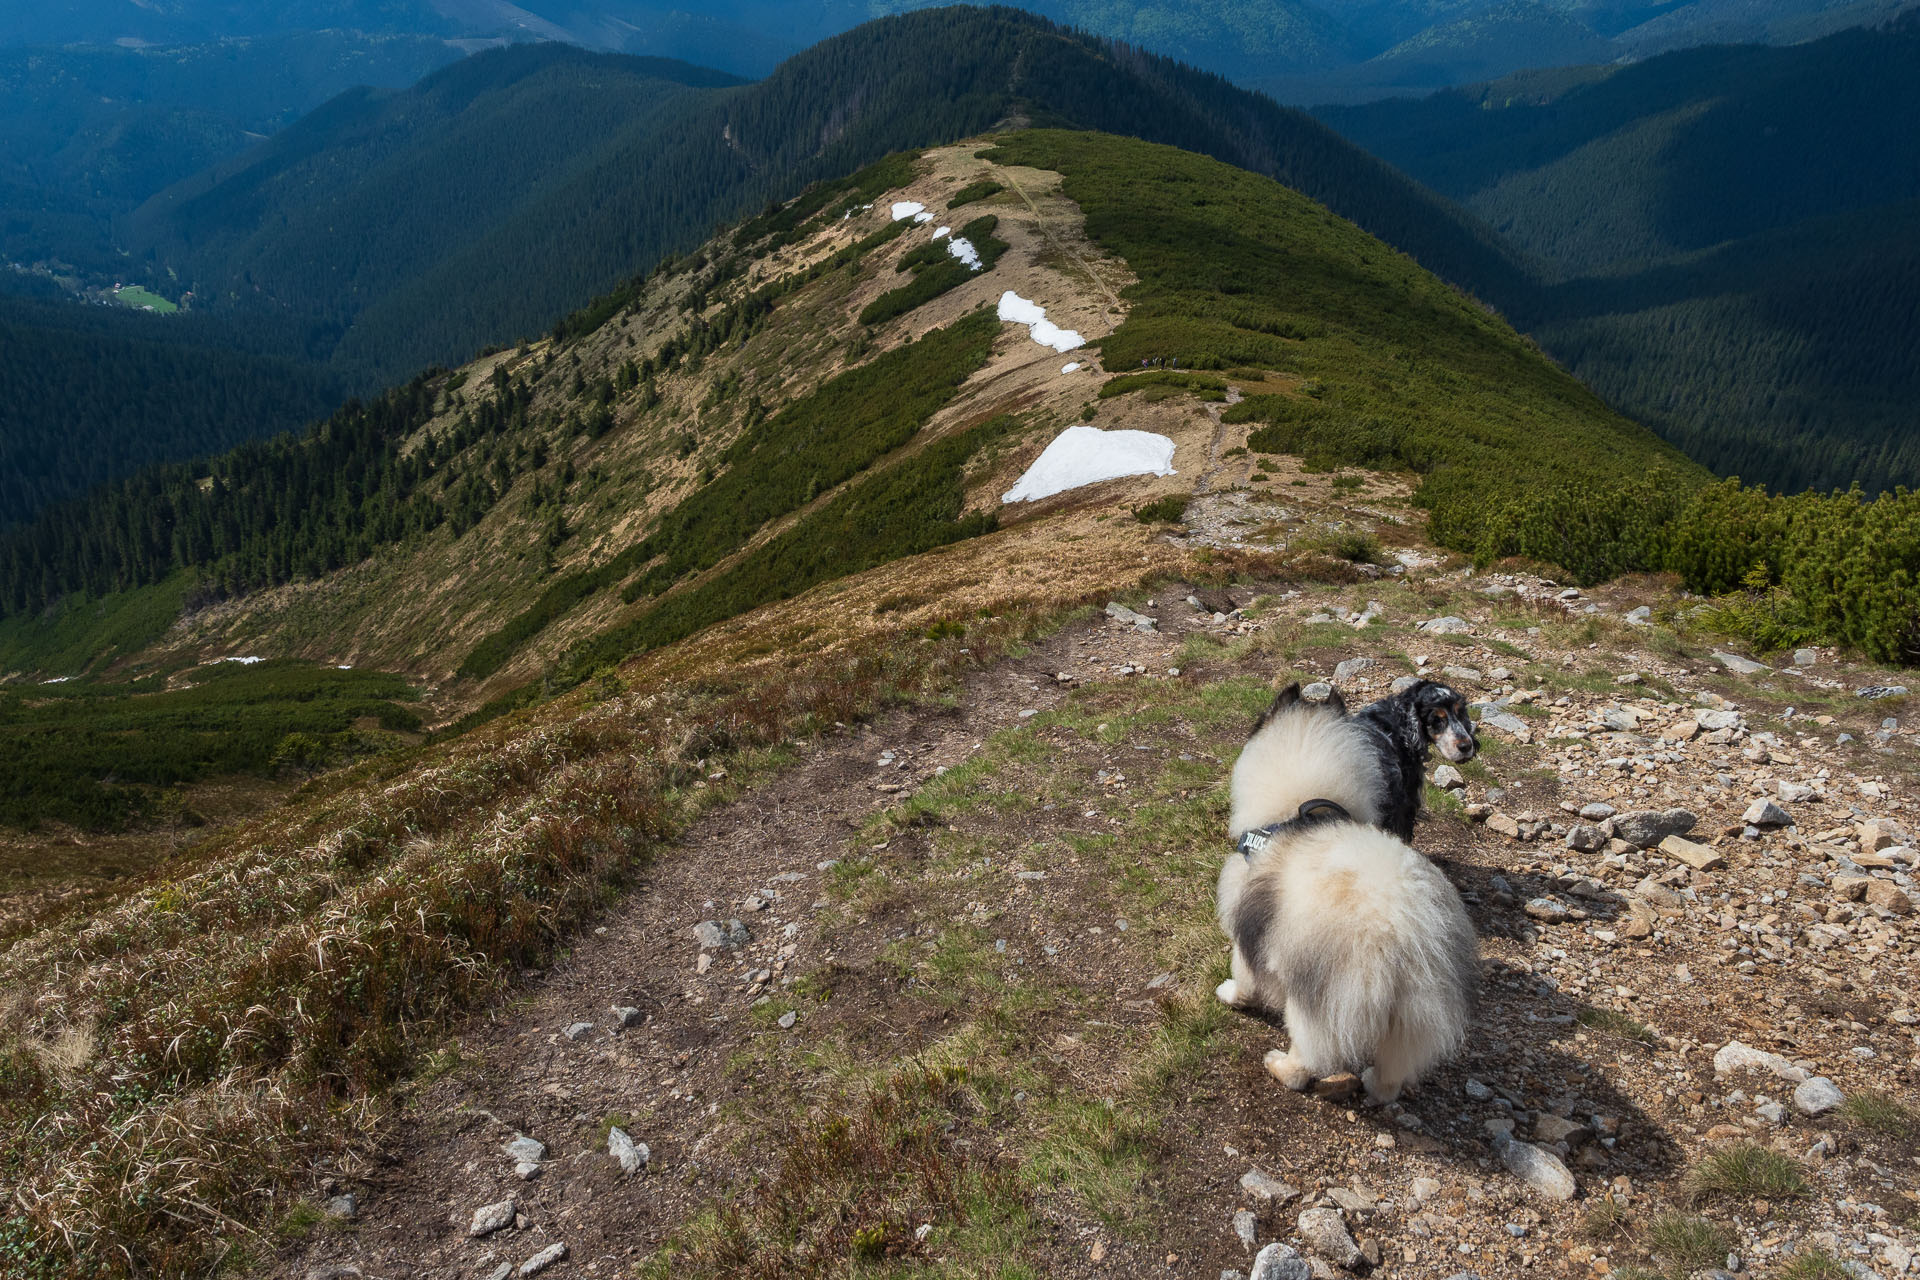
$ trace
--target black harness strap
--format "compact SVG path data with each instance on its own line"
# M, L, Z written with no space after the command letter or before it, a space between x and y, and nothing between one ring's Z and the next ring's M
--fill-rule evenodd
M1329 822L1351 820L1351 815L1344 807L1333 801L1316 797L1301 804L1294 818L1249 831L1242 835L1236 845L1237 851L1250 860L1254 854L1265 850L1276 836L1284 830L1296 830Z

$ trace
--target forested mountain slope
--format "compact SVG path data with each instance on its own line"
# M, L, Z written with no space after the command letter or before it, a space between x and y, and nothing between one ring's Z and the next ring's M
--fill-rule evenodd
M1920 113L1920 13L1881 29L1852 31L1791 48L1730 47L1671 54L1631 66L1526 76L1416 101L1322 110L1322 119L1479 215L1537 262L1549 288L1503 303L1514 319L1605 395L1716 469L1787 488L1911 484L1920 478L1920 432L1915 432L1920 320L1914 301L1920 277L1920 141L1908 123Z
M346 390L344 381L323 367L242 349L231 326L197 316L157 317L99 307L83 307L57 298L25 299L0 296L0 513L0 530L30 519L47 505L70 500L150 464L221 452L247 440L298 429L333 410Z
M562 313L661 257L693 248L713 226L898 148L953 140L1017 116L1125 132L1202 151L1277 177L1376 232L1456 283L1489 295L1515 286L1520 275L1490 239L1451 209L1307 117L1167 60L1101 43L1015 11L952 8L872 23L797 56L760 84L698 89L698 73L551 46L491 51L440 73L403 95L344 98L232 166L157 197L132 223L134 242L218 307L288 311L340 330L331 358L340 368L396 380L427 364L465 358L480 346L544 331ZM410 125L370 149L373 126L405 115ZM649 107L617 109L617 93L642 95ZM396 189L425 206L395 211ZM471 103L458 119L433 104Z
M411 35L371 36L349 31L313 31L304 34L164 47L86 46L0 50L0 258L31 264L56 262L91 285L143 275L142 266L116 251L112 221L167 186L225 160L340 93L359 85L401 87L464 54L442 39ZM149 281L176 298L164 280Z

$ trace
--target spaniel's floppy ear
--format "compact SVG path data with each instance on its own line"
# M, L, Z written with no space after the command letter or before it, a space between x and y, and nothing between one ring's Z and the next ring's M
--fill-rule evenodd
M1301 687L1298 680L1289 684L1278 693L1273 701L1254 723L1252 732L1257 733L1276 716L1301 701Z

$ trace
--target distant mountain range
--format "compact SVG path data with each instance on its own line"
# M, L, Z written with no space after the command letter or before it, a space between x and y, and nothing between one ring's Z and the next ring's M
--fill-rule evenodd
M1534 68L1642 57L1706 43L1799 41L1892 16L1914 0L1352 0L1033 0L1019 7L1088 32L1177 58L1292 102L1353 101L1429 90ZM172 44L333 28L465 40L556 40L600 50L679 59L756 78L807 46L872 19L940 6L927 0L715 0L698 6L646 0L270 0L253 5L227 0L72 0L60 6L24 6L0 17L0 45L135 42Z
M469 355L484 344L539 334L570 308L669 254L693 249L717 225L897 149L928 146L981 132L1009 119L1070 123L1181 145L1287 181L1465 285L1491 293L1511 292L1525 275L1479 227L1310 117L1167 59L1123 49L1014 10L946 8L867 25L818 45L753 85L675 62L589 53L563 44L525 45L480 53L399 92L349 92L248 153L159 194L123 224L133 255L193 292L200 310L299 317L313 344L305 353L362 379L389 381Z

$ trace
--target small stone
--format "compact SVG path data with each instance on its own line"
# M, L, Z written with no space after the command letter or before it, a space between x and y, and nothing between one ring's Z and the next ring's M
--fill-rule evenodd
M1343 661L1337 664L1334 671L1334 680L1343 682L1351 680L1376 664L1374 659L1366 657L1355 657Z
M511 1224L517 1212L517 1201L511 1197L502 1201L479 1207L473 1211L468 1233L470 1238L484 1237Z
M1816 1076L1805 1080L1797 1085L1793 1093L1793 1102L1796 1109L1806 1116L1819 1116L1840 1106L1845 1102L1845 1096L1828 1077Z
M1755 1114L1772 1125L1777 1126L1784 1125L1788 1119L1788 1113L1782 1104L1775 1102L1768 1102L1755 1108Z
M542 1272L568 1256L567 1246L560 1241L548 1246L521 1263L516 1274L524 1279Z
M1442 764L1434 770L1432 781L1434 785L1446 790L1451 790L1461 788L1465 785L1463 776L1457 768L1448 764Z
M1656 917L1652 907L1646 902L1636 898L1627 899L1628 917L1620 922L1619 935L1629 939L1643 939L1652 936L1656 923Z
M1339 1072L1314 1081L1311 1090L1315 1096L1329 1100L1338 1101L1347 1099L1359 1092L1362 1082L1358 1076L1350 1072Z
M1109 602L1104 610L1108 616L1124 624L1130 624L1143 631L1149 631L1157 629L1157 619L1137 612L1117 602Z
M1694 712L1694 719L1701 729L1711 731L1737 728L1742 721L1738 712L1731 710L1700 709Z
M1747 824L1758 827L1784 827L1792 824L1792 819L1786 811L1769 799L1761 798L1754 801L1743 813L1742 820Z
M1870 700L1880 700L1908 695L1908 687L1899 685L1875 685L1860 689L1857 693L1858 698Z
M1659 843L1659 851L1698 870L1705 871L1719 868L1725 865L1725 859L1713 849L1671 834Z
M777 1021L777 1025L783 1030L791 1029L795 1024L797 1020L797 1016L795 1012L790 1010L782 1014Z
M1232 1229L1246 1250L1252 1251L1257 1241L1257 1218L1253 1211L1244 1208L1235 1211L1232 1217Z
M1276 1242L1263 1246L1255 1257L1248 1280L1311 1280L1313 1273L1306 1259L1302 1258L1291 1246Z
M570 1041L577 1041L581 1039L594 1029L595 1023L587 1021L580 1021L569 1025L564 1032L565 1037Z
M1390 687L1390 694L1396 694L1403 692L1419 682L1420 677L1407 675L1395 678Z
M1759 1050L1736 1040L1729 1042L1715 1052L1713 1063L1716 1074L1722 1075L1743 1069L1764 1071L1796 1084L1807 1080L1807 1072L1796 1066L1780 1055Z
M1770 668L1741 656L1715 650L1712 655L1713 659L1736 674L1751 675L1767 672Z
M1313 1208L1300 1213L1296 1223L1299 1234L1315 1251L1336 1265L1351 1270L1362 1260L1361 1251L1349 1233L1338 1211L1327 1208Z
M1569 829L1566 838L1567 848L1582 852L1593 852L1604 848L1608 837L1601 828L1587 823L1575 823Z
M1263 1207L1269 1206L1281 1207L1299 1196L1299 1191L1288 1183L1275 1178L1257 1167L1248 1169L1239 1180L1240 1187L1255 1203Z
M1582 806L1579 810L1580 817L1591 822L1600 822L1613 816L1617 811L1614 806L1603 802L1592 802Z
M1535 1140L1549 1144L1565 1142L1571 1147L1579 1145L1589 1140L1594 1135L1591 1128L1576 1121L1548 1113L1543 1113L1536 1118L1532 1127Z
M335 1196L328 1199L325 1206L325 1210L328 1216L336 1220L351 1221L358 1217L358 1206L357 1197L350 1193Z
M1806 667L1816 665L1818 658L1817 650L1810 648L1800 648L1795 650L1792 655L1792 661L1795 666Z
M736 949L751 941L751 934L738 919L731 919L723 926L720 922L713 920L704 921L695 926L694 933L702 950L725 948Z
M1448 682L1454 685L1478 685L1483 679L1483 673L1477 668L1458 666L1447 666L1442 669L1442 674Z
M1463 1090L1468 1098L1477 1102L1486 1102L1491 1100L1494 1095L1491 1088L1479 1080L1469 1077L1464 1083Z
M1316 703L1324 703L1331 699L1334 693L1334 689L1332 685L1326 682L1317 681L1305 685L1301 690L1301 698L1306 701Z
M1576 1180L1557 1155L1542 1147L1510 1139L1496 1141L1496 1147L1502 1161L1515 1176L1548 1199L1559 1201L1571 1200L1577 1191Z
M1418 624L1418 630L1431 634L1465 634L1471 631L1471 625L1464 619L1449 615L1428 620Z
M613 1006L612 1010L618 1027L624 1030L639 1026L646 1020L639 1008L628 1006Z
M1442 1184L1432 1177L1417 1177L1409 1185L1409 1192L1415 1202L1423 1205L1434 1200L1442 1192Z
M1776 781L1776 793L1781 801L1788 803L1801 803L1812 800L1817 790L1811 785L1785 780Z
M514 1138L503 1144L502 1150L510 1158L522 1163L539 1163L545 1159L548 1149L540 1142L517 1132Z
M1892 914L1905 916L1912 913L1914 909L1912 900L1901 888L1889 881L1874 879L1867 884L1864 894L1864 900L1868 905L1881 908Z
M539 1177L543 1167L539 1162L524 1161L515 1164L514 1175L524 1181L531 1181Z
M645 1169L650 1160L650 1150L646 1144L637 1143L622 1129L616 1126L610 1128L608 1134L608 1152L617 1162L625 1174L631 1176Z
M1675 808L1666 810L1646 810L1632 812L1614 817L1615 835L1638 848L1652 848L1669 835L1684 835L1691 831L1698 821L1693 813L1685 809Z
M1487 816L1486 825L1489 830L1511 839L1517 839L1520 835L1520 827L1516 819L1504 812L1497 812Z
M1538 897L1528 901L1523 909L1527 916L1546 923L1563 923L1571 918L1571 910L1567 905L1554 899L1546 897Z

